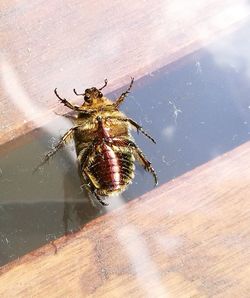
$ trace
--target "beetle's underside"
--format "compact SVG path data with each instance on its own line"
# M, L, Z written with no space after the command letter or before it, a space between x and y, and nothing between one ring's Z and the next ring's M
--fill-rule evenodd
M66 132L59 142L52 151L48 152L40 166L46 162L52 156L67 142L72 139L74 140L79 166L79 171L85 187L90 191L103 206L107 204L102 200L101 196L108 196L122 192L132 181L134 177L134 163L137 159L143 167L153 175L156 185L157 183L157 177L155 172L150 163L142 152L134 142L129 131L131 126L135 128L154 142L155 142L138 124L131 119L126 117L118 108L124 100L129 92L133 84L133 77L129 87L114 103L105 97L104 97L101 91L107 84L107 80L102 88L98 89L94 87L85 90L84 94L78 94L74 88L75 95L84 96L84 103L80 106L73 105L64 98L60 97L55 88L55 93L61 102L76 113L76 117L74 117L74 126Z

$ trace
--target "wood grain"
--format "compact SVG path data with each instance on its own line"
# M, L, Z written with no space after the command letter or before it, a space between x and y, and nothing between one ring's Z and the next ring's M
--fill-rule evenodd
M80 91L92 85L97 86L101 85L105 77L111 80L107 92L128 83L130 75L139 78L197 49L211 41L225 31L234 29L249 16L249 6L245 0L209 0L195 0L190 3L181 0L137 1L74 0L69 2L56 0L52 1L43 0L27 1L2 0L0 4L0 41L1 45L0 66L1 77L0 96L0 122L1 126L0 145L45 124L54 117L54 110L59 111L59 104L53 93L54 88L58 87L60 93L76 102L71 89L75 88Z
M250 170L249 164L250 156L250 141L234 150L166 184L113 212L105 215L91 222L76 234L58 239L55 243L59 251L55 255L53 245L47 245L2 268L0 274L0 297L76 297L237 297L249 297L250 287L250 256L249 252L250 240L250 188L249 184Z

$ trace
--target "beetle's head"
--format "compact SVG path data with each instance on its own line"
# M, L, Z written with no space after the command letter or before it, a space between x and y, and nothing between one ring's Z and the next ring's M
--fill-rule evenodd
M78 96L84 96L84 104L91 105L96 103L102 99L103 97L103 93L101 91L105 86L106 88L107 83L107 79L105 79L104 84L101 88L97 89L99 88L94 87L86 89L84 93L80 94L77 93L75 89L73 89L74 93Z
M101 99L103 96L102 92L98 89L95 87L91 87L93 88L86 89L83 95L84 95L84 99L85 103L90 104L92 104L94 100Z

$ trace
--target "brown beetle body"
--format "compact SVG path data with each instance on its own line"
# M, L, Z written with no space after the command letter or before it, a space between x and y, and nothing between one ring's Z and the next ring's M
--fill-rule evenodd
M154 142L154 140L135 122L127 117L118 109L120 104L124 101L132 86L133 82L133 77L131 83L127 91L122 94L114 103L105 97L104 97L101 91L107 84L107 80L102 88L98 89L94 87L85 90L84 94L78 94L74 88L75 95L84 96L84 103L80 106L74 106L65 99L60 97L55 88L55 93L63 104L76 112L77 116L74 120L75 126L70 129L62 138L55 148L45 156L44 163L62 147L68 139L74 139L80 173L89 192L93 193L98 200L103 205L107 204L99 197L112 195L124 191L134 178L135 160L139 161L147 171L151 172L155 180L155 184L157 184L157 177L153 168L142 152L133 141L130 132L131 125L140 131Z

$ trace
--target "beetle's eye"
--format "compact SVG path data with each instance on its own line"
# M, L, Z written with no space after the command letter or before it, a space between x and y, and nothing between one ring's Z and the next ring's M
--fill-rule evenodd
M103 96L102 92L98 92L98 97L100 98L104 97Z
M91 95L87 94L84 96L84 100L87 102L89 102L90 96Z

